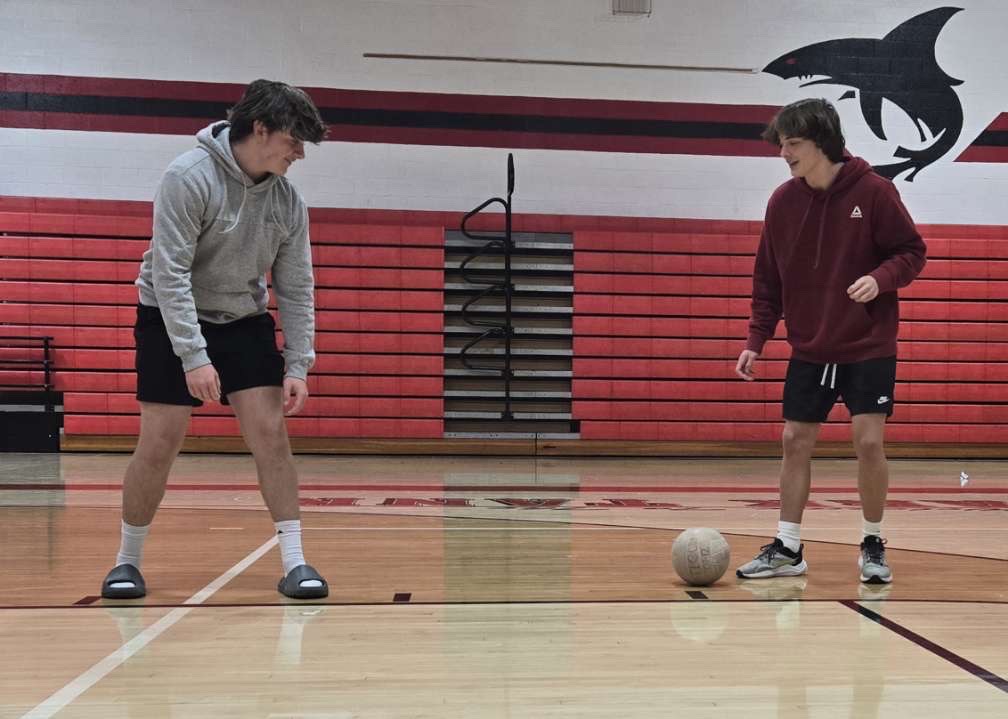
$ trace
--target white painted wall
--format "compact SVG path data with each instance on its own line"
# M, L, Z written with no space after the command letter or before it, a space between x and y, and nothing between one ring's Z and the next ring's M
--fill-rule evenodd
M225 0L0 0L0 72L245 83L262 75L300 85L337 88L775 105L808 96L809 91L769 75L363 59L365 51L757 68L786 51L811 43L844 37L880 37L913 15L941 6L938 2L719 0L691 2L654 0L654 14L642 20L611 17L609 0ZM760 219L770 191L788 175L778 159L519 150L515 209L521 212L715 218ZM943 70L966 81L958 90L967 117L957 148L899 189L919 222L1008 224L1008 165L951 162L1008 104L1006 72L1008 9L1001 0L964 0L940 37L936 52ZM505 149L443 147L332 142L315 149L290 173L312 206L465 211L503 190ZM150 200L164 165L194 143L186 137L0 128L0 195ZM867 128L855 100L838 103L851 150L874 162L885 162L898 144L915 144L910 121L896 110L887 115L888 143L877 140ZM811 91L836 101L847 88L822 84Z

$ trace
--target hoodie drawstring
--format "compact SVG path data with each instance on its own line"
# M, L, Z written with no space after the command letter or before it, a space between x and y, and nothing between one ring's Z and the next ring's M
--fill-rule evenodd
M228 233L235 229L240 221L241 215L247 196L247 186L243 184L243 197L238 209L234 220L231 225L224 229L221 233ZM271 186L268 191L270 209L271 217L276 225L280 226L281 224L276 215L276 208L277 202L275 196L275 187ZM227 205L225 197L225 207Z
M796 240L800 239L812 207L815 200L815 196L811 196L805 211L802 217L797 234L795 236Z
M221 232L226 233L231 232L238 225L247 196L247 186L243 181L242 185L243 189L243 197L236 214L236 216L233 222L229 227L226 228ZM225 192L226 190L226 181L225 183Z
M242 220L242 214L248 199L250 187L255 194L264 189L268 195L264 202L269 203L271 219L279 226L286 227L286 223L281 223L277 217L277 205L280 204L280 213L283 213L283 198L276 199L278 177L269 177L256 184L241 168L234 156L230 144L230 130L228 122L217 122L201 130L196 136L201 148L211 156L229 176L220 182L224 194L223 203L215 220L225 215L230 206L228 189L232 180L242 184L242 198L232 222L220 233L230 233L236 229ZM267 187L259 187L265 182Z
M281 224L276 215L275 210L276 205L275 192L276 184L271 185L268 191L269 195L269 201L271 213L271 217L276 225L281 226Z
M827 195L824 204L820 219L817 240L817 246L815 260L813 265L813 269L817 269L819 265L821 254L825 223L825 219L827 215L828 207L831 197L831 195Z

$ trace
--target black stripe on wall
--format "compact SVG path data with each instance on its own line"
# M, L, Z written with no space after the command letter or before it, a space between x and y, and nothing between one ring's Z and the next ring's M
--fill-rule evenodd
M433 111L320 107L320 112L327 123L335 125L503 132L519 132L568 135L632 136L693 139L759 140L765 125L761 123L746 123L545 116ZM140 117L200 118L210 121L224 118L232 103L207 101L77 95L64 95L18 92L2 92L0 96L0 110Z

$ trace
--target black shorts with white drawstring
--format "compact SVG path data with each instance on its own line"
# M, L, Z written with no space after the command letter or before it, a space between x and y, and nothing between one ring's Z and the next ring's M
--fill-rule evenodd
M277 347L274 320L270 314L264 313L222 324L200 321L201 330L206 342L208 355L221 380L221 404L229 404L228 395L233 392L260 386L282 386L285 368L284 358ZM190 396L181 361L175 354L159 308L138 304L134 336L136 344L135 364L137 372L137 396L138 401L177 405L202 406L203 402Z
M845 364L822 364L793 359L789 362L784 388L783 415L785 420L820 423L824 422L838 397L842 398L851 415L875 413L891 416L893 412L896 365L896 356Z

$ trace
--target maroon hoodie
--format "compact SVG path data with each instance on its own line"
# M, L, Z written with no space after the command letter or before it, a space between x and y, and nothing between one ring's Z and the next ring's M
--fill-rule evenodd
M814 190L801 178L793 178L779 187L770 198L754 270L751 320L746 348L761 354L765 342L772 337L783 312L793 358L818 363L848 363L896 355L898 319L897 288L908 285L924 268L926 247L891 181L876 174L864 159L849 156L827 190ZM846 290L856 279L869 274L878 282L879 295L867 304L850 300Z

